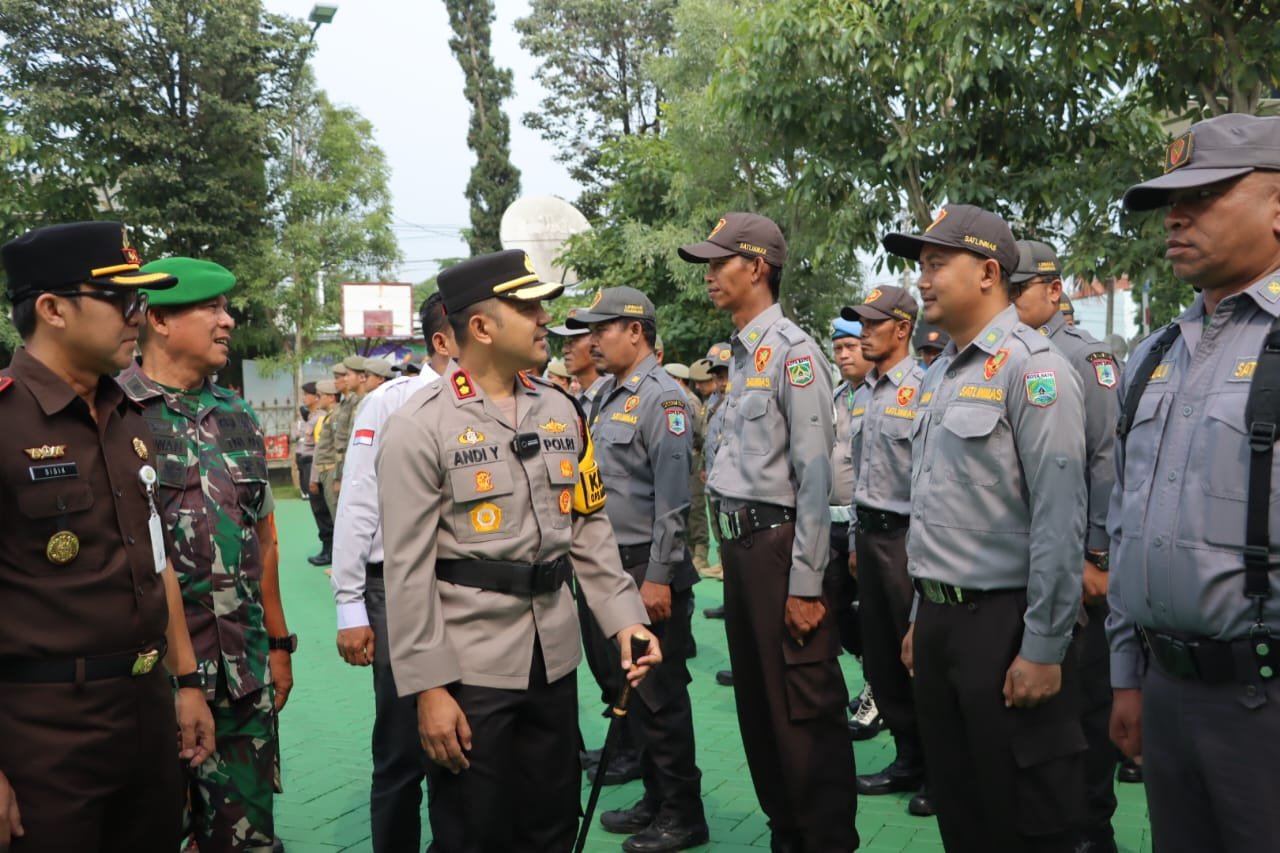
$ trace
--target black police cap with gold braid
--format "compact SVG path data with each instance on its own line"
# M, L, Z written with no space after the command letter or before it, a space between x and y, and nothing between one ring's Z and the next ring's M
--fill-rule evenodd
M162 289L174 286L178 279L166 273L140 273L141 260L137 251L129 243L124 225L118 222L100 221L60 224L34 229L0 247L7 279L7 289L10 300L15 302L43 292L77 289L82 282L103 287Z
M521 250L507 250L471 258L440 272L437 281L446 313L455 313L475 303L494 297L522 301L553 299L563 293L563 284L541 282L528 255Z

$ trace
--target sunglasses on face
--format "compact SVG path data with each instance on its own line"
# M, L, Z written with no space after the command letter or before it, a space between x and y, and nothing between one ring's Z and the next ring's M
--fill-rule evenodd
M136 316L146 311L149 300L148 293L139 289L130 289L126 290L97 290L53 291L54 295L69 298L87 297L101 301L112 303L120 310L124 320L128 322Z

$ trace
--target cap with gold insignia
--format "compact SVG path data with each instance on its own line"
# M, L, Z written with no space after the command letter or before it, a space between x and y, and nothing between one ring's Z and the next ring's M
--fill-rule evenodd
M917 301L904 289L896 286L886 285L873 289L867 296L863 304L852 306L846 306L841 309L841 317L846 321L863 320L880 320L889 319L915 322L918 310Z
M575 337L589 334L589 329L582 327L572 328L565 324L547 328L550 333L563 337ZM567 318L573 318L584 309L579 308L572 308L568 313Z
M709 349L706 358L711 364L711 370L722 369L728 371L732 355L731 345L727 342L720 342L712 345Z
M1074 316L1074 307L1070 297L1063 293L1060 298L1059 309L1061 313L1067 316Z
M1168 205L1170 191L1197 188L1242 176L1256 170L1280 171L1280 117L1261 117L1231 112L1195 123L1183 134L1172 141L1166 148L1163 165L1164 175L1128 188L1123 197L1124 206L1133 211L1151 210Z
M722 217L704 241L679 247L678 252L682 259L691 263L703 263L733 255L739 255L749 258L761 257L770 265L781 268L785 262L787 254L787 245L780 229L772 220L758 214L742 212L729 212Z
M315 382L316 392L319 394L336 395L339 393L335 382L331 379L322 379Z
M689 380L696 382L711 381L714 377L712 370L712 365L709 359L698 359L689 366Z
M523 250L506 250L471 258L441 271L437 278L438 289L442 296L446 314L455 313L473 304L492 298L498 298L522 301L547 300L557 298L564 290L563 284L542 282L535 271L531 260Z
M234 274L221 265L210 261L184 257L168 257L149 263L142 267L143 272L166 274L177 278L177 285L167 289L155 291L149 285L146 289L150 306L189 305L206 301L232 290L236 282Z
M366 372L366 359L358 355L350 355L343 359L342 364L348 371L357 372Z
M1019 253L1019 260L1017 268L1010 276L1010 281L1014 284L1023 284L1037 277L1043 277L1050 281L1061 277L1061 265L1053 248L1045 242L1034 240L1021 240L1016 243Z
M34 229L4 244L0 249L7 280L7 293L12 303L44 292L73 290L83 283L110 288L145 288L157 290L173 287L178 280L164 272L147 273L141 271L141 260L136 249L129 245L125 226L117 221L67 223Z
M996 214L976 206L960 204L949 204L944 207L932 223L919 236L896 232L885 235L881 241L886 251L902 257L917 260L926 244L966 250L985 258L995 259L1008 274L1017 268L1018 252L1013 235L1005 221Z
M917 352L927 349L943 350L951 340L947 332L922 320L916 328L912 343L914 348Z
M364 372L386 379L392 379L396 374L390 363L383 358L366 358L364 361Z
M582 329L591 324L604 322L617 319L628 319L656 321L656 310L651 300L638 289L624 286L602 289L587 310L576 310L566 321L566 326L570 329Z

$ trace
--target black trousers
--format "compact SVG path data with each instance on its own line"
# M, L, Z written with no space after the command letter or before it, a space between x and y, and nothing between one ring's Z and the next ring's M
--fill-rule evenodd
M848 571L849 543L849 524L833 522L831 526L831 555L825 574L824 583L836 623L841 645L845 651L860 658L863 652L859 610L855 603L858 598L858 582Z
M1280 680L1250 684L1232 683L1213 685L1171 678L1153 664L1142 680L1143 768L1154 850L1158 853L1246 853L1275 849L1280 830Z
M658 816L671 816L683 824L701 824L705 819L700 787L701 773L697 766L692 711L688 688L691 679L687 666L690 641L693 589L672 590L672 617L666 621L650 624L649 629L657 637L663 652L663 664L651 672L640 685L630 705L627 719L633 742L639 747L645 799L653 805ZM634 578L644 573L645 565L627 568Z
M323 553L330 554L332 549L333 527L333 520L327 505L322 495L311 495L308 490L312 464L312 457L304 457L297 460L298 464L301 490L307 499L315 521Z
M175 738L177 728L171 689L162 666L145 676L112 678L76 684L0 684L0 765L15 793L26 834L11 841L11 853L173 853L181 845L184 791Z
M590 611L585 597L575 581L575 596L577 600L577 612L583 644L584 657L601 693L602 712L607 713L607 708L612 706L620 695L625 679L620 664L620 652L616 644L604 634ZM616 758L623 754L634 754L637 749L630 726L620 726L612 756Z
M1112 690L1110 682L1110 650L1105 630L1105 619L1110 609L1104 601L1095 605L1086 605L1088 622L1079 636L1080 652L1081 695L1083 712L1081 720L1088 746L1085 764L1085 779L1088 813L1083 833L1085 838L1102 842L1114 835L1111 820L1117 808L1115 770L1121 754L1109 737L1109 725L1112 703Z
M856 537L860 597L859 612L863 641L863 665L866 678L872 687L877 706L894 737L899 758L923 769L923 759L911 676L901 661L901 645L908 629L914 591L907 568L906 540L907 528L896 531L859 530Z
M1026 604L1025 591L996 594L965 605L953 606L920 601L915 624L914 643L915 696L930 788L944 845L948 852L989 851L1071 853L1085 811L1083 774L1086 745L1080 723L1076 648L1069 649L1062 665L1062 689L1054 698L1032 709L1005 708L1002 691L1006 672L1020 650Z
M542 651L536 640L527 690L507 690L454 683L448 688L466 715L472 732L473 747L467 756L471 766L457 775L433 763L429 772L429 812L433 837L428 853L563 853L572 849L577 829L581 775L575 748L577 740L577 707L576 672L548 685Z
M802 647L791 638L784 624L794 530L792 523L739 540L722 542L726 625L738 720L755 792L775 838L811 853L845 853L857 849L855 765L845 715L848 694L838 662L839 638L829 600L826 616Z
M373 674L375 709L371 746L373 765L370 804L372 842L375 853L417 853L421 848L420 810L422 798L422 784L430 764L418 736L416 698L398 696L390 661L384 580L380 576L366 579L365 604L375 639Z

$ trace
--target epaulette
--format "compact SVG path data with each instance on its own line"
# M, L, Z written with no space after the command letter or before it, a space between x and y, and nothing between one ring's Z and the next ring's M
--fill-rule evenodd
M1050 350L1052 346L1047 336L1041 334L1036 330L1024 324L1020 323L1013 328L1012 335L1022 341L1027 348L1029 353L1033 354Z
M782 338L788 343L792 345L796 345L808 342L811 338L797 325L788 319L784 318L775 327Z
M535 385L558 390L563 391L562 388L549 380L535 374L532 374L527 371L519 371L517 376L525 387L532 389ZM573 397L565 392L567 396Z

